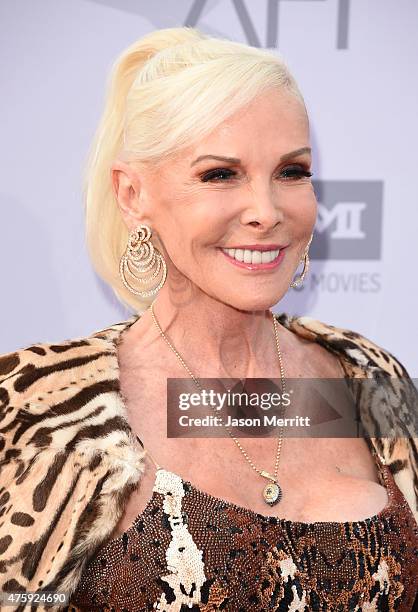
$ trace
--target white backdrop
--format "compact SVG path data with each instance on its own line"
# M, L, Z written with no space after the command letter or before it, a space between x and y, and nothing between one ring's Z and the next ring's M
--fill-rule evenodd
M311 267L302 290L291 290L274 310L307 315L361 332L399 357L413 377L418 377L417 334L414 317L418 311L418 294L416 279L418 209L417 184L418 2L410 0L152 0L1 0L0 5L2 95L0 101L2 122L1 179L1 315L0 354L34 342L55 341L86 334L130 316L93 272L85 247L81 179L88 147L102 109L106 79L110 66L120 52L140 36L156 28L191 25L210 33L280 51L296 77L306 101L311 120L314 182L319 204L318 221L311 249Z

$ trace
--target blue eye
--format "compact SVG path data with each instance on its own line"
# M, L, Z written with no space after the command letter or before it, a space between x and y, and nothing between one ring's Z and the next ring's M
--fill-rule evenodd
M295 166L290 166L284 169L282 173L286 173L284 178L287 180L295 180L299 179L303 177L310 178L313 174L313 173L304 169L303 167L298 165L293 165Z
M202 182L223 182L233 177L237 176L237 172L227 168L217 168L204 173L201 177ZM303 166L297 165L293 165L285 168L282 171L281 177L287 181L292 181L299 180L302 178L308 178L312 176L312 172L306 170Z
M212 181L216 181L217 179L221 179L226 176L228 178L236 175L236 172L226 168L218 168L205 173L202 177L202 182Z

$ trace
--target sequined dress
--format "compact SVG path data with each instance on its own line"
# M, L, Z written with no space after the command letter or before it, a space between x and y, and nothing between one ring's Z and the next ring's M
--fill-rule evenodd
M398 611L409 612L416 609L418 586L418 524L387 466L373 453L378 465L379 480L388 493L388 504L376 515L359 521L303 523L261 514L203 492L176 474L162 468L157 469L152 495L143 511L123 534L106 542L86 566L76 591L71 598L68 610L130 612L155 611L211 611L220 610L233 612L262 611Z

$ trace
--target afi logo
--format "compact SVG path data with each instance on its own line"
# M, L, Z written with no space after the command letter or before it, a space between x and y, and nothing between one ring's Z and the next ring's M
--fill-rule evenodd
M336 259L350 260L381 259L382 213L383 183L379 181L313 181L315 191L318 201L318 212L315 233L316 239L312 243L310 251L313 259Z
M280 6L283 2L298 1L302 0L267 0L265 4L266 16L266 39L263 45L261 41L255 25L251 17L246 4L243 0L222 0L231 2L234 8L247 40L248 44L257 47L278 48L278 36L279 22L281 18L280 13ZM350 4L350 0L338 0L336 26L336 49L348 49L348 35ZM207 8L208 0L194 0L190 10L184 22L184 26L196 27L201 18L205 8ZM253 3L259 11L262 4L261 2ZM325 0L303 0L306 2L322 2Z

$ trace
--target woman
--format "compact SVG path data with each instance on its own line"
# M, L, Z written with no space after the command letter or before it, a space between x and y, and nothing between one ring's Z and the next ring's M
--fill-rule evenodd
M417 445L413 433L417 393L403 365L390 353L359 334L305 317L273 316L270 309L306 275L317 208L310 171L309 123L303 99L283 60L262 50L206 36L194 29L176 28L152 32L124 51L115 67L105 111L93 145L86 181L87 240L94 265L121 301L137 311L131 318L90 335L56 344L37 344L1 357L0 401L3 407L2 504L0 577L3 592L28 591L67 592L72 610L411 610L417 593L418 553ZM385 419L400 437L339 438L279 437L225 437L167 438L167 380L186 376L196 392L202 378L329 378L344 379L353 390L356 378L373 378L391 401L364 390L356 397L363 425ZM292 280L300 261L304 263L302 275ZM392 393L396 381L402 385L402 395Z

